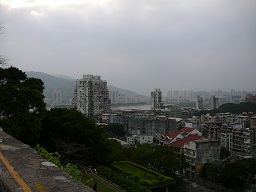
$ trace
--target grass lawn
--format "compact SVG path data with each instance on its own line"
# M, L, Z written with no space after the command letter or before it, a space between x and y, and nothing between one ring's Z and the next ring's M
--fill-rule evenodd
M94 182L97 182L98 190L98 192L119 192L119 190L109 184L104 180L99 177L93 173L85 172L87 173L83 173L83 179L81 180L85 181L91 179L89 178L93 178L93 182L90 182L89 187L93 188Z
M122 169L127 171L132 172L133 176L138 176L142 179L157 179L155 180L159 179L159 176L155 174L151 173L148 172L143 169L140 168L126 162L118 162L120 163L116 163L118 167L122 168Z
M141 179L145 179L160 180L164 179L164 177L167 178L167 177L161 174L151 170L153 172L149 172L146 168L139 166L135 164L131 164L130 162L122 161L121 162L117 162L113 164L119 168L124 171L129 172L134 176L137 176L141 178ZM173 178L168 178L171 179Z
M165 176L152 170L146 168L138 165L134 163L126 161L119 161L121 162L116 162L112 164L114 167L125 174L127 174L137 180L142 185L152 187L169 183L173 181L173 178Z

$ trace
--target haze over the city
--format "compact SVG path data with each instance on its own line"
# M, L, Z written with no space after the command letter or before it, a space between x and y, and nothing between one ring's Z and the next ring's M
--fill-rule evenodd
M228 90L232 89L254 91L256 79L256 0L250 0L120 0L0 0L0 22L5 28L0 38L0 54L8 57L10 64L24 71L38 71L54 75L59 74L67 75L76 79L82 78L82 74L98 74L110 84L118 87L132 90L147 95L156 87L160 88L164 91L177 89L182 90L206 90L219 89Z

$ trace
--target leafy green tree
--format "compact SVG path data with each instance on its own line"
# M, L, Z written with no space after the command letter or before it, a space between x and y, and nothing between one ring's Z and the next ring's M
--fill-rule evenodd
M233 190L241 191L243 190L251 184L254 180L256 173L256 160L252 158L250 159L238 160L238 161L230 163L226 163L222 165L218 164L205 164L205 165L202 171L202 177L209 180L221 183L221 184L230 189L235 189Z
M74 160L79 161L93 165L97 165L100 164L105 165L111 163L111 157L112 149L109 143L110 141L106 138L103 130L99 127L95 126L94 122L89 119L82 114L78 111L74 109L52 109L46 113L42 121L43 129L42 127L41 141L40 143L50 151L60 151L64 149L58 148L56 144L61 142L64 143L74 143L79 144L87 150L85 154L84 150L78 151L73 154L69 154L69 159L63 159L66 160Z
M244 112L251 112L256 113L256 104L254 103L243 102L238 104L231 103L227 103L222 105L217 109L204 111L200 111L195 115L201 116L199 115L204 115L208 113L211 113L209 114L213 115L217 113L222 113L229 112L235 114L240 114Z
M206 163L203 168L202 171L201 176L206 179L209 180L213 181L220 182L221 178L222 170L223 168L218 164L216 164Z
M177 154L173 148L168 146L153 146L146 144L140 146L135 149L134 150L133 154L129 160L143 166L156 171L165 174L163 175L173 176L174 172L182 170L182 169L187 167L187 164L183 155Z
M220 158L220 159L224 159L230 156L231 155L230 151L226 148L222 146L221 145Z
M241 114L243 112L251 112L256 113L256 104L254 103L243 102L238 104L229 103L221 105L218 109L218 112L230 112L234 114Z
M41 119L42 115L45 111L45 107L43 91L44 88L43 83L40 79L32 78L28 78L25 73L18 69L14 67L4 68L0 67L0 114L1 118L0 120L0 124L4 129L8 133L27 144L34 146L36 145L40 136L41 128Z
M126 132L123 125L122 124L114 123L112 124L111 124L104 126L105 131L108 136L113 137L122 137L124 136Z
M108 144L111 149L111 153L110 158L111 156L111 162L115 162L119 161L126 160L126 157L124 152L125 150L118 141L110 139L108 142Z
M245 183L243 179L242 180L243 165L239 162L233 162L235 163L230 163L224 166L223 171L222 169L222 173L220 176L220 181L224 186L228 188L233 189L240 191L245 187Z
M243 160L241 161L242 167L243 171L242 169L242 174L240 178L244 181L246 186L250 185L254 180L256 175L256 159L252 158L249 158L251 159Z

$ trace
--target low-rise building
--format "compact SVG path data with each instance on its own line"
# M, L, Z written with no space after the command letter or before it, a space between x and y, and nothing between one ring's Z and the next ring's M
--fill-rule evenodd
M186 170L186 174L193 178L197 175L195 174L200 174L203 167L205 163L212 163L220 160L220 142L217 140L211 140L204 138L199 138L201 139L191 141L184 144L184 155L187 162L189 163L190 167Z
M164 135L164 138L159 141L160 144L167 145L174 147L176 150L176 152L184 155L187 162L189 163L190 167L184 171L186 175L188 175L192 178L194 178L196 174L200 173L205 163L209 163L217 161L219 161L220 157L220 141L218 140L213 140L206 138L202 136L201 132L194 128L189 128L187 127L182 129L178 132L170 132Z
M127 137L127 143L129 143L129 145L144 144L152 144L153 142L153 136L147 135L132 135L134 136Z
M183 128L178 132L169 132L161 136L163 137L159 140L159 142L160 144L165 145L170 145L174 142L184 139L189 136L192 135L197 135L202 136L202 133L198 131L198 130L194 128L185 127Z
M176 148L176 152L180 153L181 154L185 153L184 152L184 145L189 142L192 141L200 139L204 138L202 137L204 136L196 135L190 135L186 137L187 138L181 139L171 143L170 146L172 146Z

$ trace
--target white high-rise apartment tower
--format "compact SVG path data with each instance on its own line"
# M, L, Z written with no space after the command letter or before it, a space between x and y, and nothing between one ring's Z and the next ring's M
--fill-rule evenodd
M203 97L199 96L197 96L196 106L197 110L203 110Z
M53 104L61 104L62 102L61 91L59 90L55 90L53 93Z
M96 76L88 74L89 75L83 75L83 79L80 79L76 81L76 87L74 93L74 97L73 104L76 109L89 117L92 117L98 114L109 112L111 108L110 103L109 97L109 93L107 87L107 82L102 80L100 76Z

